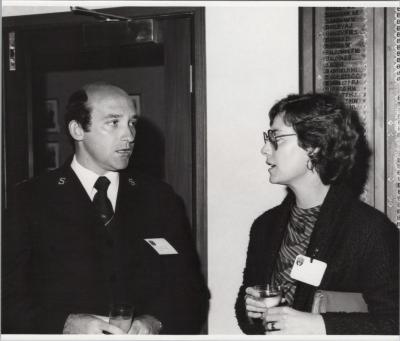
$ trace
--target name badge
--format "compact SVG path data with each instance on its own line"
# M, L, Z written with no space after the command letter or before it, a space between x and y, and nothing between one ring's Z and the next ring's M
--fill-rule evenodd
M166 239L162 238L151 238L149 239L144 239L157 253L161 255L165 255L178 254L176 250Z
M303 255L298 255L295 260L292 268L290 276L294 279L314 286L319 286L325 272L327 265L326 263Z

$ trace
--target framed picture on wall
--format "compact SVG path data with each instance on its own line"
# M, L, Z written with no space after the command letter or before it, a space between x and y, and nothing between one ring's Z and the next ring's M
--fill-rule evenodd
M57 142L47 142L45 146L45 167L48 171L49 170L55 169L59 167L59 143Z
M136 111L136 113L139 117L141 114L141 107L140 98L140 94L129 94L129 96L132 100Z
M59 127L58 106L58 100L56 99L49 99L45 101L45 111L44 115L45 115L44 119L46 131L49 132L59 132Z

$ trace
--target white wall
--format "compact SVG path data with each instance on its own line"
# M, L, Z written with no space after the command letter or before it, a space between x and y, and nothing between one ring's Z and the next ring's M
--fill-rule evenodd
M212 298L209 319L209 334L241 334L234 315L234 305L238 289L241 283L250 226L253 220L265 210L279 203L283 197L284 191L282 187L269 184L265 158L259 153L262 146L262 131L268 128L267 111L275 101L291 92L298 92L298 11L296 7L213 7L206 7L207 94L208 190L208 277Z

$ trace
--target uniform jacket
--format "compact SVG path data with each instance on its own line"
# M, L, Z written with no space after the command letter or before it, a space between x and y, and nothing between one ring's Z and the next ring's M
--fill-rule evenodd
M13 219L3 227L3 333L61 333L67 316L71 313L82 313L108 315L110 301L115 301L134 304L135 315L147 314L153 315L163 323L162 334L193 334L199 332L206 318L209 294L200 271L199 262L189 231L189 225L179 200L170 187L164 183L138 174L121 172L115 215L109 226L102 225L93 205L79 180L68 164L61 168L22 184L18 186L16 204L13 209ZM160 255L145 242L144 238L165 238L179 253L174 255Z
M361 292L368 306L369 313L328 313L322 314L325 324L327 334L399 334L398 319L398 275L399 271L398 258L399 253L398 230L382 213L355 198L344 186L335 185L331 187L321 207L320 214L314 228L306 254L327 263L327 268L318 289L349 292ZM248 334L260 334L265 332L259 323L250 323L246 315L244 302L245 288L257 284L267 283L270 279L286 229L291 207L294 202L294 195L290 192L282 204L264 213L254 221L251 229L246 264L243 275L243 283L240 288L235 307L237 320L241 329ZM310 313L316 287L298 281L292 308Z

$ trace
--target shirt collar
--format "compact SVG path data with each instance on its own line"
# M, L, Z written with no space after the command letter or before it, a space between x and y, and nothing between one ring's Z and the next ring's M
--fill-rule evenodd
M93 197L94 193L93 194L94 185L97 180L100 176L98 174L86 168L79 163L76 158L75 154L71 163L71 167L76 174L83 186L85 190L91 198ZM106 177L110 180L110 187L118 188L119 177L119 173L110 171L102 175Z

